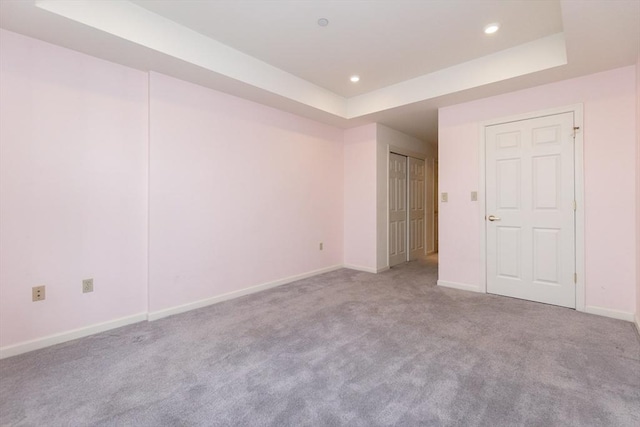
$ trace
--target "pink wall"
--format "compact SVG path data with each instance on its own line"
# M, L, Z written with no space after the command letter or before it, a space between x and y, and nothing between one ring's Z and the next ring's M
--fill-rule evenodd
M0 29L0 218L0 347L86 326L146 312L147 207L147 91L146 74L12 33ZM46 285L46 301L31 302L31 286ZM90 294L81 294L83 278L94 278L95 291Z
M636 308L635 321L640 333L640 53L636 65L636 133L637 140L636 151L636 228L637 226L636 233L637 237L636 244L636 279L637 283L636 290Z
M342 264L343 256L343 161L342 130L152 72L150 78L150 184L149 311L154 312L214 297L280 279ZM324 251L319 250L319 242L324 242Z
M586 306L618 311L630 316L635 312L636 290L636 231L637 227L635 178L636 172L636 109L635 67L631 66L525 90L440 109L439 116L439 144L440 192L449 192L449 203L440 203L440 273L440 280L461 283L472 287L480 285L480 231L483 224L477 205L469 201L469 191L479 190L479 143L480 121L584 102L584 124L586 287Z
M380 124L370 124L344 131L345 199L344 222L345 220L344 261L345 266L371 272L377 272L388 269L388 236L387 231L388 211L387 204L388 182L388 158L389 146L433 157L432 149L424 142Z
M371 124L344 131L344 265L372 272L377 270L376 237L376 176L377 172L376 157L377 144L376 139L376 124Z
M478 140L479 126L476 122L449 125L445 125L441 122L449 117L449 112L441 110L439 118L438 174L438 201L441 193L448 193L448 203L439 202L438 225L439 279L461 285L479 286L481 281L480 234L483 214L480 212L479 203L470 201L470 191L479 191L479 165Z
M379 267L379 213L380 143L375 123L345 131L157 74L147 74L1 30L0 44L0 348L121 319L126 319L241 290L260 284L344 264L373 271ZM468 191L478 190L478 133L481 120L584 101L587 229L587 304L629 312L635 311L638 254L640 235L635 197L640 200L639 152L637 148L635 104L640 94L634 66L447 108L441 110L440 190L449 192L450 203L440 206L441 279L468 284L479 284L479 234L482 213L468 199ZM31 286L47 285L47 300L31 303ZM81 279L95 278L95 293L81 294ZM616 222L607 221L611 211L617 212Z

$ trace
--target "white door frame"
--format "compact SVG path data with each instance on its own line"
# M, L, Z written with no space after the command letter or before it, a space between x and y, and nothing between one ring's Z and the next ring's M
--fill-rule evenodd
M575 265L577 277L576 286L576 311L585 311L585 284L584 207L584 172L583 149L583 132L584 128L583 113L583 104L574 104L568 106L542 110L523 114L499 118L480 122L479 155L480 165L479 196L481 219L480 240L481 272L479 292L487 293L486 252L486 229L484 216L486 211L486 153L485 128L488 126L570 112L574 113L574 126L580 128L575 132L574 169L575 198L577 205L575 216Z
M387 239L386 240L386 253L387 267L388 269L390 264L389 259L389 190L389 155L393 153L408 157L412 157L426 161L427 156L426 154L417 152L392 145L387 144L386 157L386 172L385 185L386 191L385 226ZM407 234L407 252L409 244ZM407 233L409 232L409 228L407 225Z

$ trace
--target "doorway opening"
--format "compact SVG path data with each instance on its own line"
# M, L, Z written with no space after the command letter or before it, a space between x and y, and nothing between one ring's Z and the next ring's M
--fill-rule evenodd
M388 161L388 257L389 267L417 259L424 259L427 255L435 252L436 216L434 198L437 193L435 187L435 160L394 149L390 147Z

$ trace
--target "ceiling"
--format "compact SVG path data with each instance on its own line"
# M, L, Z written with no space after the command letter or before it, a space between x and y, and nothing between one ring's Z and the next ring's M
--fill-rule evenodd
M209 2L189 1L136 0L135 3L216 40L347 98L377 89L562 31L559 1L504 1L497 2L442 0L418 1L216 1ZM486 37L481 30L490 22L504 22L500 36ZM352 84L348 79L354 73L363 77L358 84ZM327 18L330 24L323 28L317 24L319 18Z
M637 63L640 49L640 0L289 0L134 0L130 1L52 0L0 0L0 27L135 68L160 72L343 128L376 121L435 144L437 137L437 108L444 106ZM494 35L483 34L484 26L499 21L501 29ZM362 79L356 84L348 80L356 73ZM328 26L317 25L320 17L329 20Z

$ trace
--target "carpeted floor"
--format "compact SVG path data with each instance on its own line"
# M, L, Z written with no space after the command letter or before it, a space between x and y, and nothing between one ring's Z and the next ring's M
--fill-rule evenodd
M640 426L640 342L633 324L547 305L435 287L436 265L433 260L408 263L378 275L346 270L341 270L158 321L141 323L0 361L0 424L44 426L418 426Z

